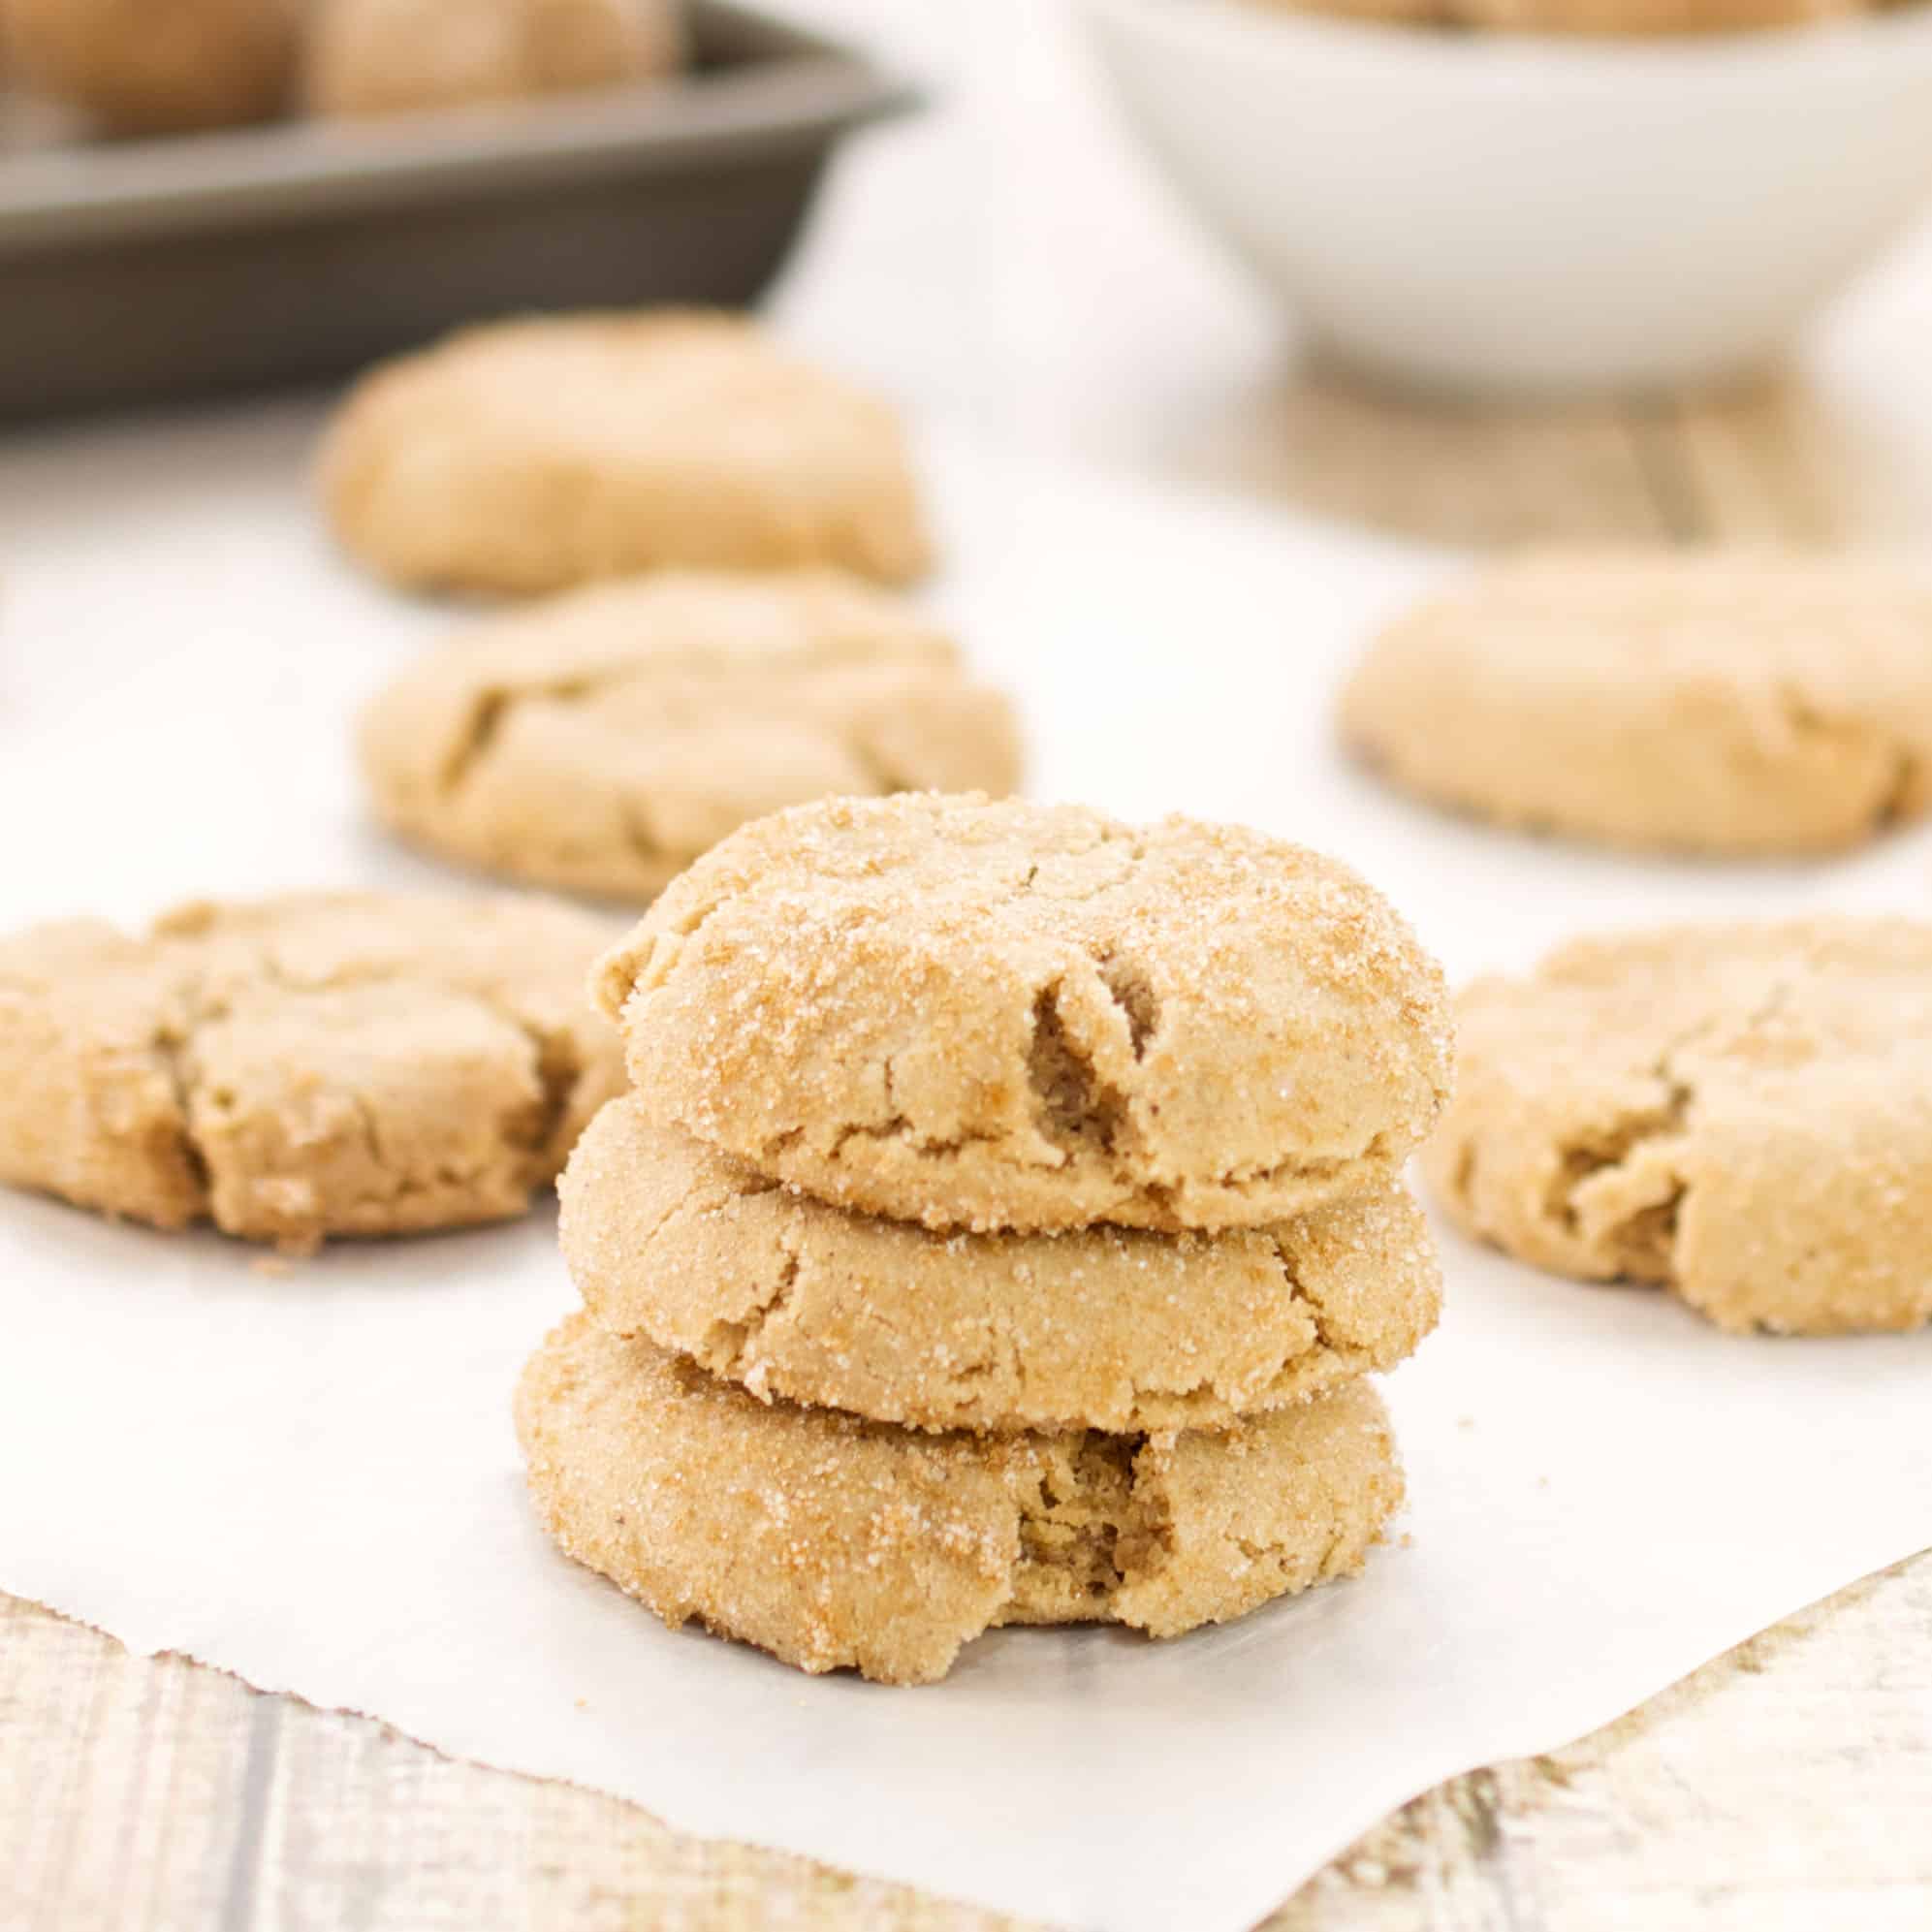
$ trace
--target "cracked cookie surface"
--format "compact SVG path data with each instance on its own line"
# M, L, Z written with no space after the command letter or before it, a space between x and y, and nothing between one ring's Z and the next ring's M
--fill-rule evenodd
M1613 553L1536 555L1498 567L1400 618L1374 642L1344 692L1340 719L1345 740L1396 785L1509 826L1631 846L1742 856L1808 853L1848 847L1932 808L1932 581L1860 561Z
M1905 920L1825 918L1765 925L1693 926L1571 944L1526 979L1482 979L1460 998L1461 1063L1457 1094L1423 1160L1430 1182L1458 1224L1527 1261L1579 1279L1661 1283L1726 1328L1807 1334L1916 1328L1932 1320L1932 926Z
M644 1338L756 1393L928 1429L1138 1431L1227 1426L1240 1416L1300 1402L1404 1360L1436 1323L1441 1278L1425 1218L1397 1185L1266 1229L1172 1236L1104 1226L1054 1235L948 1235L828 1206L768 1181L711 1150L630 1095L608 1104L581 1140L559 1185L563 1252L589 1314L615 1335Z
M1011 791L1020 780L1019 732L1006 698L965 678L952 641L902 600L834 572L749 576L674 573L586 589L481 621L417 660L364 712L360 734L362 768L382 818L409 839L452 857L542 884L644 900L738 826L779 808L829 795L935 789Z
M929 544L898 419L886 405L782 353L756 326L737 317L693 311L594 312L485 325L386 364L357 383L329 429L320 460L324 502L341 543L370 569L399 585L525 596L658 568L770 570L828 564L889 583L916 579L929 566Z
M583 998L584 974L611 932L601 919L538 900L317 894L177 908L140 938L89 918L43 926L0 942L0 1181L170 1230L209 1219L227 1233L305 1252L331 1235L383 1235L459 1226L516 1216L555 1174L586 1121L623 1084L618 1040Z
M1174 818L1139 829L1084 809L961 797L907 796L804 806L743 828L681 876L598 970L599 998L623 1029L634 1083L699 1138L826 1201L938 1227L1058 1229L1104 1221L1167 1229L1264 1224L1383 1184L1433 1124L1450 1078L1447 1003L1440 970L1382 898L1339 864L1256 832Z
M813 1673L851 1666L883 1683L925 1683L944 1677L963 1645L996 1624L1125 1623L1159 1638L1242 1615L1270 1599L1358 1569L1403 1497L1400 1472L1380 1399L1363 1382L1218 1435L930 1435L786 1403L768 1405L647 1344L620 1342L579 1314L556 1329L523 1371L516 1412L534 1503L547 1531L569 1556L611 1578L675 1628L694 1618Z

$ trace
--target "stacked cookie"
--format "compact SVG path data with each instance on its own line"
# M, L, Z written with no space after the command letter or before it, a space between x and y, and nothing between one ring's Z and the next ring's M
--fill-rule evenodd
M994 1624L1116 1621L1170 1635L1359 1567L1402 1494L1385 1414L1364 1377L1405 1357L1434 1323L1441 1288L1425 1223L1394 1176L1442 1105L1451 1056L1441 975L1384 902L1340 866L1252 833L1176 820L1140 830L1075 809L927 795L804 806L741 829L678 880L599 972L599 998L622 1029L635 1092L604 1109L562 1182L564 1250L585 1303L526 1370L518 1407L534 1497L555 1539L677 1624L694 1617L812 1671L850 1665L891 1683L941 1677L964 1642Z

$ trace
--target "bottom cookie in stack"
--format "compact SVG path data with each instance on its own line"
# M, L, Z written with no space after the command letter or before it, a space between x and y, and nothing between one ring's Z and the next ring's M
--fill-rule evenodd
M569 1555L605 1574L676 1627L695 1618L812 1673L849 1666L886 1684L927 1683L945 1676L964 1643L995 1625L1119 1622L1162 1637L1241 1615L1269 1599L1357 1569L1403 1496L1402 1480L1384 1409L1366 1382L1229 1428L1144 1437L1093 1431L930 1434L786 1402L768 1403L644 1342L624 1342L581 1314L557 1328L524 1371L516 1410L533 1496L548 1532Z

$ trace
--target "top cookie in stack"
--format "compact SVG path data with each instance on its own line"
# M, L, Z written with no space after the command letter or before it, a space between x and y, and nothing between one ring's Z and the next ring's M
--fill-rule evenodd
M995 1623L1110 1620L1169 1635L1357 1568L1402 1495L1386 1416L1362 1377L1407 1356L1435 1321L1441 1283L1424 1222L1394 1176L1442 1104L1451 1055L1440 971L1382 900L1340 866L1253 833L1177 820L1138 830L1083 810L925 795L809 805L744 827L681 878L599 971L598 997L622 1026L636 1091L594 1123L563 1184L565 1251L586 1304L526 1371L518 1412L538 1504L558 1541L678 1623L694 1616L813 1671L850 1664L891 1682L942 1676L963 1642Z
M744 828L681 876L600 971L598 999L623 1029L632 1081L699 1138L772 1177L839 1205L940 1228L1061 1230L1102 1222L1170 1230L1261 1225L1385 1183L1428 1133L1449 1086L1451 1046L1441 973L1385 901L1341 865L1250 830L1173 819L1137 829L1083 809L924 795L807 806Z

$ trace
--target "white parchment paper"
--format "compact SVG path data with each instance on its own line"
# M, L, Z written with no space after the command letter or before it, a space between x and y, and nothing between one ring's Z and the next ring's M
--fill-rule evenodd
M1119 1632L998 1632L972 1646L947 1684L910 1692L804 1676L697 1632L676 1634L547 1546L525 1513L507 1401L521 1360L571 1299L548 1219L460 1237L342 1249L283 1271L216 1237L165 1238L19 1196L0 1196L0 1583L147 1649L184 1650L265 1687L376 1715L450 1753L621 1792L682 1829L753 1840L1031 1914L1093 1926L1236 1928L1267 1910L1365 1825L1445 1774L1568 1741L1803 1602L1932 1542L1931 1337L1800 1344L1724 1339L1661 1295L1559 1284L1446 1238L1450 1299L1442 1330L1389 1385L1411 1482L1406 1536L1359 1579L1163 1647ZM389 850L359 820L345 732L356 702L444 618L384 598L332 562L303 502L308 416L288 409L19 443L0 453L0 926L85 908L136 918L177 897L310 883L436 881L433 869ZM1710 870L1564 852L1446 821L1384 796L1334 758L1325 722L1332 681L1365 624L1451 561L1251 511L997 463L942 437L929 452L955 568L939 594L985 666L1019 688L1033 732L1037 795L1246 818L1352 857L1406 908L1455 971L1528 959L1576 927L1698 912L1927 904L1932 852L1914 835L1831 868Z

